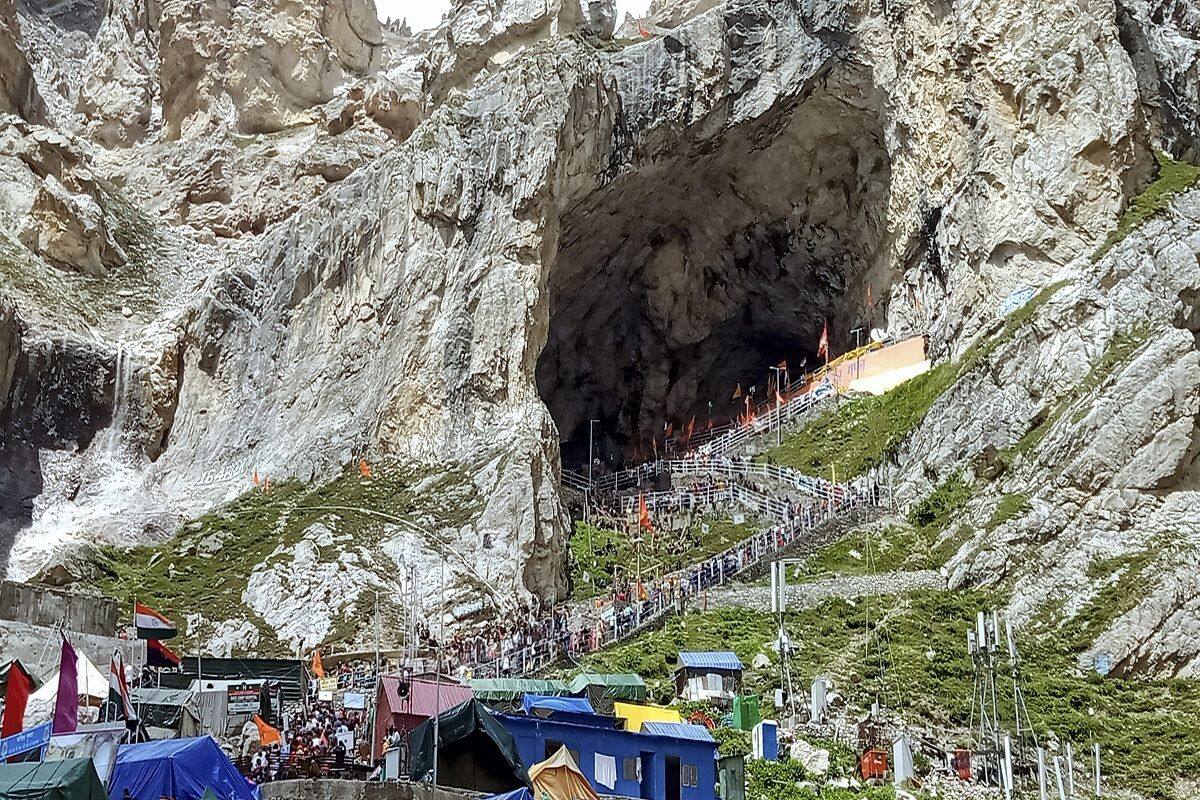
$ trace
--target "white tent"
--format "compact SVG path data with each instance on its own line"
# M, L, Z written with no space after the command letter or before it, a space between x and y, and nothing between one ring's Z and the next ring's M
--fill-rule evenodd
M98 709L108 697L108 678L87 657L81 650L77 650L77 671L78 701L81 709L96 709L89 711L80 711L80 722L96 721L98 717ZM26 729L50 720L53 716L56 703L60 672L56 670L43 686L31 695L28 702L24 719L24 724Z

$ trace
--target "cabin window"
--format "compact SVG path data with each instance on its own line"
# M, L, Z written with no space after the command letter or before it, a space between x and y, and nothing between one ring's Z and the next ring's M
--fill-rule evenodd
M688 787L698 787L698 768L696 765L682 764L680 773L681 775L681 785Z
M628 781L640 781L641 777L639 773L639 769L640 763L638 758L634 757L624 757L622 760L622 779Z

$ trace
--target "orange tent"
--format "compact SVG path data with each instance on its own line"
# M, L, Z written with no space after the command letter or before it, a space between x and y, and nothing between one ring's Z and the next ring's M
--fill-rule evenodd
M540 799L547 798L551 800L599 800L599 796L587 780L564 745L550 758L531 767L528 772L533 789L534 796Z

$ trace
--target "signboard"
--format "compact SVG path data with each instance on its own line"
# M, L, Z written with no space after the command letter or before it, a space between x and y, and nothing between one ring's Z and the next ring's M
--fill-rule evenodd
M344 709L351 710L366 710L366 699L364 694L355 692L345 692L342 697L342 704Z
M227 689L227 706L229 714L244 714L257 712L260 707L260 688L253 684L230 684Z
M332 692L337 690L338 686L338 680L336 676L331 677L327 677L319 679L319 689L322 691L327 691Z
M0 740L0 760L6 760L8 757L18 755L46 746L50 742L52 722L47 722L30 729L22 731Z
M318 700L322 702L332 702L333 698L334 692L326 690L319 690L318 695Z
M744 524L746 520L745 514L741 512L738 512L733 515L732 519L735 524Z

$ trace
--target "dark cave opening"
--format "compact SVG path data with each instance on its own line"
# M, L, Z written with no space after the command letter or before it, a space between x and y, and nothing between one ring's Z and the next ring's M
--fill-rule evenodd
M550 321L547 342L538 363L537 384L559 430L566 467L587 464L590 433L594 433L595 456L614 466L651 455L654 440L692 423L699 430L737 415L748 392L767 400L772 367L786 360L792 377L817 364L816 349L826 320L834 353L854 344L853 329L873 326L866 287L873 282L877 299L889 282L883 271L890 167L868 81L834 81L786 111L735 128L716 142L709 141L628 173L569 210L563 218L556 265L550 280Z

